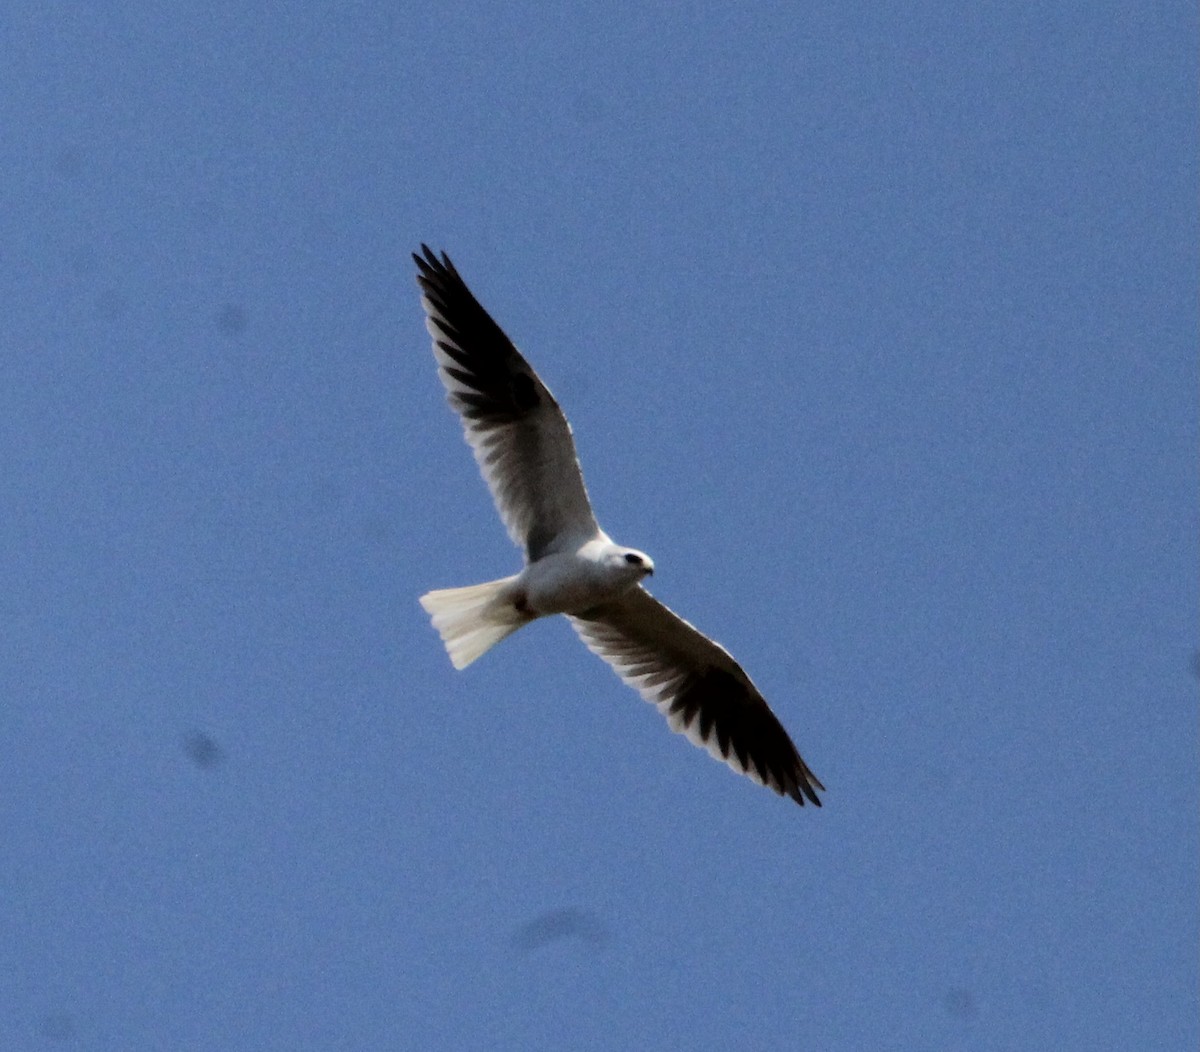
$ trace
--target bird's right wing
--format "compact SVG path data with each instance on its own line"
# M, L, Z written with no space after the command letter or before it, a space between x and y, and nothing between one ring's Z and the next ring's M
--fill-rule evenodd
M440 376L498 510L514 542L525 549L528 562L575 541L587 540L599 531L584 485L569 424L553 396L518 350L471 293L444 252L439 258L424 244L421 255L413 255Z
M825 789L801 758L793 742L756 687L731 655L639 586L615 599L568 619L585 644L665 716L673 729L747 777L803 805L806 799L820 807L817 791Z

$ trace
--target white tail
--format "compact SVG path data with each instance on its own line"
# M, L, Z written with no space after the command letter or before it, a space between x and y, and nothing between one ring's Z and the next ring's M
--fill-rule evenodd
M465 587L432 591L420 597L420 602L440 635L455 669L465 668L502 640L531 619L517 610L502 594L515 577Z

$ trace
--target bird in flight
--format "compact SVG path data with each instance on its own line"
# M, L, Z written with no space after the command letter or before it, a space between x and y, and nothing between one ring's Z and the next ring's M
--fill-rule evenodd
M503 522L515 544L524 550L525 566L518 574L474 586L431 591L420 598L456 669L463 669L517 629L545 615L564 614L585 644L666 717L670 727L739 773L797 802L821 805L817 792L823 788L754 684L728 652L654 598L641 583L654 572L654 562L643 552L617 544L599 527L588 498L569 423L549 389L473 295L445 253L439 257L425 245L413 259L439 374Z

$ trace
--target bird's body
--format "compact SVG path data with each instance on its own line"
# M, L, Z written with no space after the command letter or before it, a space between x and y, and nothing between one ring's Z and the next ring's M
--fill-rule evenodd
M526 604L530 612L538 616L557 614L580 614L608 600L615 599L653 572L653 564L645 555L617 545L602 535L586 542L574 551L552 553L526 565L515 582L516 589L524 591Z
M819 806L821 784L803 762L787 734L745 672L727 652L653 598L640 583L655 570L647 554L615 543L597 524L588 499L568 422L548 389L467 288L449 260L422 246L423 255L414 255L429 331L442 380L511 537L525 552L525 566L518 574L483 584L430 592L420 598L457 669L466 667L508 635L539 617L565 614L582 640L667 717L670 726L739 772L802 804L807 800Z

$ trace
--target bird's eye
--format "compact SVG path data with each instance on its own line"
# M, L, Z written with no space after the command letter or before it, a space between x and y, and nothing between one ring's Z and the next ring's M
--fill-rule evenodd
M630 565L642 565L643 561L641 556L635 553L630 552L625 554L624 557L625 562Z

